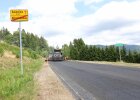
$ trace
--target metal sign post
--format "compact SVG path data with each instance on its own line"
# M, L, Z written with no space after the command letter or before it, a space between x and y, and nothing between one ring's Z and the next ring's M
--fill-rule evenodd
M21 22L26 21L28 21L28 10L26 9L13 9L11 10L10 11L10 18L12 22L19 22L19 28L20 42L20 57L21 71L21 75L25 74L24 73L24 71L22 59L22 37L21 26Z
M121 52L120 47L119 45L119 49L120 61L121 63Z
M122 43L118 43L114 45L118 47L119 47L119 50L120 62L122 61L121 58L121 48L120 47L124 46L123 45Z
M23 69L22 56L22 37L21 26L21 22L19 22L19 28L20 40L20 58L21 70L21 75L23 75Z

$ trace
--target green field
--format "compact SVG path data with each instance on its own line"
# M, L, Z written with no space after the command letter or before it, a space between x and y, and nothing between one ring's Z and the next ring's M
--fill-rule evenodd
M36 71L38 71L41 67L43 63L43 61L41 57L40 57L32 51L27 50L23 50L23 55L24 55L23 59L24 73L23 77L21 74L20 65L20 60L18 54L19 56L19 48L14 46L9 45L4 43L0 43L0 56L1 54L0 61L0 100L28 100L32 99L35 93L34 75ZM8 56L10 57L5 56L5 52L9 52L9 55L11 55L10 51L11 53L12 51L12 55L15 55L15 58Z

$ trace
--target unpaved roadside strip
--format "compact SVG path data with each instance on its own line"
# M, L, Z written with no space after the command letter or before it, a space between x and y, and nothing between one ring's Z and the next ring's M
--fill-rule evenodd
M75 100L71 93L70 93L68 89L67 90L63 84L56 75L51 69L46 62L43 66L43 67L40 71L35 74L35 80L37 88L36 89L36 93L37 91L35 98L34 96L34 100Z
M84 63L88 63L101 64L112 65L125 67L129 67L136 68L140 68L140 64L135 63L131 63L119 62L114 62L100 61L85 61L75 60L75 61ZM73 60L72 59L72 61L73 61Z

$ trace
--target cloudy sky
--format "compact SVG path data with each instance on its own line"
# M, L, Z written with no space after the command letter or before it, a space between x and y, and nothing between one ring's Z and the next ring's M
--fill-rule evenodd
M102 44L106 45L118 43L132 44L136 44L140 45L140 0L0 0L0 30L3 26L7 28L12 32L18 29L18 23L12 22L10 21L9 14L9 10L12 9L28 9L29 13L29 21L27 22L23 22L21 27L25 29L25 30L46 38L49 44L50 45L55 46L59 45L60 46L65 43L69 44L69 42L73 40L75 38L83 38L86 44Z

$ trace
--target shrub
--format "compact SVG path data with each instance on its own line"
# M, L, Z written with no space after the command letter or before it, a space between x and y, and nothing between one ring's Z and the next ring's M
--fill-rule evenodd
M42 51L41 54L42 57L47 57L48 55L48 51Z
M17 56L15 57L18 58L20 57L20 51L18 50L13 50L12 53Z
M29 49L28 51L30 55L30 58L36 59L40 57L39 56L38 53Z
M30 56L29 52L25 49L23 49L23 56L30 57Z

